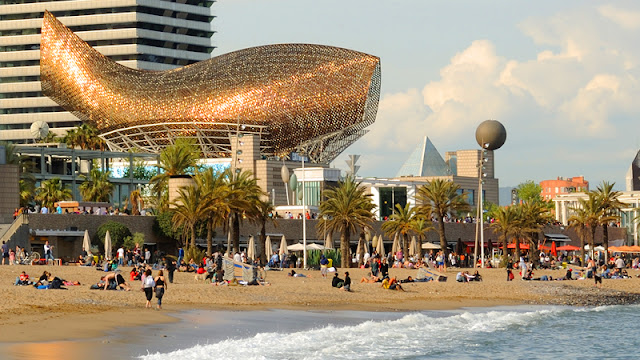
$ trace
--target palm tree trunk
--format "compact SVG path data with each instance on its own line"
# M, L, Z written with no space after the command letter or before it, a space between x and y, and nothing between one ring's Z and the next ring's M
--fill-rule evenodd
M191 242L190 246L193 247L195 247L196 241L195 224L193 224L190 226L191 230Z
M362 266L364 262L364 250L365 242L364 233L361 233L358 241L359 241L358 266Z
M595 243L595 239L596 227L594 226L595 227L591 227L590 249L590 253L591 252L590 257L590 259L592 255L591 254L593 254ZM584 256L581 260L584 267L585 264L584 260L585 261Z
M521 255L520 246L520 240L517 235L516 237L515 235L515 261L519 261Z
M406 260L409 256L408 251L408 235L407 233L403 233L402 236L403 241L402 242L402 248L403 256Z
M419 235L417 241L418 239L418 251L417 255L419 259L422 259L423 252L422 251L422 235Z
M349 268L351 260L350 251L350 235L349 228L343 223L343 229L341 233L341 242L340 246L341 252L341 268Z
M508 233L505 233L503 239L502 238L503 252L503 258L504 263L508 265L508 255L509 257L508 250Z
M584 226L581 226L580 234L581 246L581 259L584 259L585 255L585 230Z
M448 255L447 252L447 244L445 236L444 216L443 215L439 215L438 222L438 230L441 248L443 255L444 256Z
M207 256L211 256L212 252L212 234L213 232L212 225L213 224L209 223L207 225Z
M603 235L603 245L605 254L608 256L608 224L604 223L603 225L602 223Z
M538 264L539 266L539 255L537 245L539 242L539 233L535 232L530 234L530 258L533 264Z
M235 213L233 214L232 227L232 235L233 249L233 253L232 255L239 251L239 238L240 236L239 231L240 225L239 214Z
M266 263L265 254L266 233L266 222L263 218L262 223L260 237L260 241L258 242L257 251L258 255L257 257L258 263L262 266Z

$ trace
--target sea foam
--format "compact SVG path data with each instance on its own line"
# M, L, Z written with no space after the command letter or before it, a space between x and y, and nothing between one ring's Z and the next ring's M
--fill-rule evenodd
M322 327L289 333L267 332L258 333L254 336L238 339L229 339L206 345L197 345L189 348L162 354L158 353L140 357L145 360L178 358L183 359L311 359L326 358L333 359L418 358L446 356L465 348L481 352L500 344L493 333L512 332L526 332L526 329L550 318L562 317L563 313L575 311L570 308L550 308L531 311L468 311L447 314L439 313L410 313L396 320L380 321L365 321L359 324L350 326L335 326L330 324Z

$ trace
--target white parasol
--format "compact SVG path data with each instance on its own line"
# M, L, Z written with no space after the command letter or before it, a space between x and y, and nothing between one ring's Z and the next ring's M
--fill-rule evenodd
M270 236L267 236L265 243L265 248L266 258L269 259L270 259L273 254L272 246Z
M334 247L333 241L332 234L330 231L329 233L327 233L324 246L327 249L333 249Z
M252 234L249 239L247 251L247 258L252 259L250 260L255 260L256 253L255 242L254 236Z
M87 252L88 254L91 253L91 241L88 230L85 230L83 241L83 250Z
M104 244L105 248L105 259L110 260L111 260L112 244L111 237L109 232L107 229L105 236Z
M412 256L417 254L417 240L415 236L412 236L411 242L408 250L409 254L409 256Z
M286 237L283 235L281 239L280 247L279 250L279 254L288 254L287 243Z
M384 257L385 256L385 252L383 240L382 235L380 235L378 239L377 248L376 250L378 254L380 257Z
M393 242L392 247L392 251L391 251L394 255L398 252L399 242L399 237L398 233L395 233Z

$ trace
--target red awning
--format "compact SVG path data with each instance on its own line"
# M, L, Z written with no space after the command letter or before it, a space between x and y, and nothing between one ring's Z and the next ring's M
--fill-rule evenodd
M564 246L557 247L556 251L557 250L562 251L575 251L580 250L580 247L569 245L562 245Z
M527 250L529 249L529 245L527 244L521 243L520 245L520 249ZM512 244L508 244L507 248L508 247L510 249L514 249L516 248L516 244L514 243Z

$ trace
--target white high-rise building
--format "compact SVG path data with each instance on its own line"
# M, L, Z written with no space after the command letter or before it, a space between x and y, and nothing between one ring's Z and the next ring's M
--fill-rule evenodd
M106 56L128 67L147 70L166 70L208 59L214 47L212 37L215 32L212 23L214 17L211 7L215 0L58 0L54 1L32 0L3 0L0 4L0 140L8 140L16 142L27 142L34 138L29 129L31 124L39 120L46 122L54 133L60 135L81 122L74 115L63 110L41 92L39 60L40 30L44 11L48 10L80 37Z

